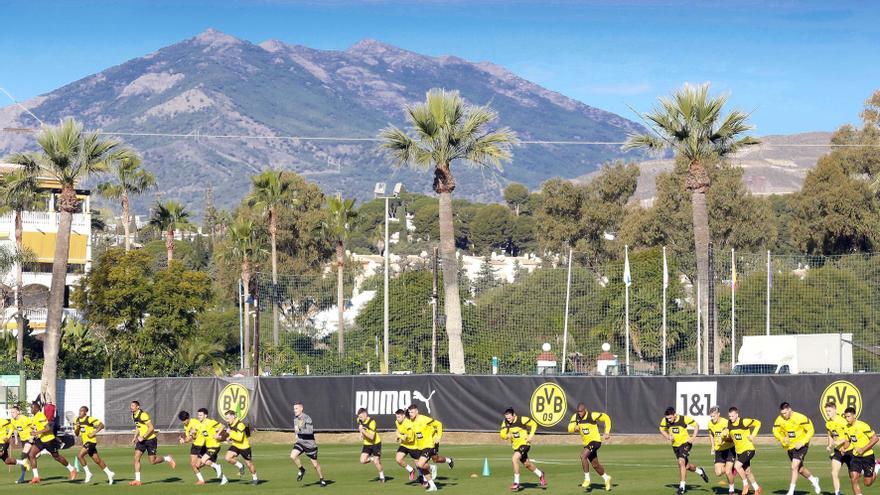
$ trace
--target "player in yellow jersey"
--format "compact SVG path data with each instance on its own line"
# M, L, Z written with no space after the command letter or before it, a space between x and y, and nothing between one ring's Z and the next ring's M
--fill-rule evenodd
M371 418L365 408L360 408L357 412L357 416L356 420L359 433L363 442L362 450L360 456L360 464L367 464L372 462L378 471L378 480L381 484L385 482L385 478L381 460L382 440L377 428L376 420Z
M7 465L15 465L21 463L10 455L10 442L14 435L15 430L12 421L4 418L0 418L0 461Z
M755 478L751 465L751 461L755 455L755 448L753 441L760 429L762 423L756 419L746 418L740 418L738 407L730 407L728 415L729 422L728 428L722 435L732 440L737 457L734 467L743 479L743 488L742 495L748 495L750 485L756 495L760 495L762 490Z
M598 452L603 440L608 440L610 436L612 423L610 418L606 413L598 412L588 412L584 403L578 403L576 412L571 418L568 425L568 433L578 433L582 437L583 448L580 455L584 476L584 480L581 486L585 488L590 488L590 465L603 478L605 490L610 491L612 487L611 478L601 464L598 458ZM604 433L600 432L599 424L603 425Z
M32 427L32 419L28 416L22 413L18 406L12 406L10 413L11 418L10 423L13 429L13 435L17 437L22 447L22 451L19 458L16 462L20 467L20 475L16 483L20 484L25 482L25 477L26 471L30 469L29 458L29 450L33 448Z
M131 402L130 408L135 429L135 433L131 443L135 445L134 460L135 480L129 482L129 486L139 486L142 484L141 479L141 460L144 453L147 453L150 464L156 465L165 462L169 464L172 469L176 468L176 464L173 458L169 455L161 457L157 455L158 440L157 439L157 432L149 414L140 408L140 403L136 400Z
M835 495L840 495L841 491L839 475L842 464L843 456L843 452L839 449L846 443L846 431L847 423L843 416L838 414L837 407L835 402L830 401L825 404L824 409L826 421L825 425L828 439L828 443L826 449L830 454L832 468L831 473L834 492Z
M508 408L504 413L504 418L501 425L500 434L501 438L510 441L513 451L512 461L514 476L514 480L510 491L517 491L521 490L520 479L520 463L533 473L538 476L541 487L547 487L547 482L544 474L528 457L532 441L537 429L537 423L525 416L517 416L513 408Z
M416 462L416 466L423 478L423 485L429 491L438 491L434 478L431 473L429 462L432 456L435 443L435 436L436 432L433 419L425 415L421 415L417 406L413 404L408 407L408 413L412 426L415 444L414 450L419 454Z
M255 466L252 461L252 451L249 441L250 433L250 429L242 420L238 418L234 411L228 410L225 413L227 424L226 430L228 439L231 444L225 456L226 461L235 466L239 471L241 477L244 473L244 466L246 465L252 476L251 484L258 486L259 482ZM244 461L244 465L239 459L238 461L239 456Z
M730 439L723 436L723 433L728 427L729 422L727 418L722 418L719 406L712 406L709 412L710 419L708 423L708 428L711 439L711 444L710 453L714 455L714 470L716 476L726 476L729 494L735 492L735 477L733 473L733 467L736 457L733 443Z
M847 423L846 431L847 439L843 447L845 454L845 461L848 465L851 484L855 495L862 495L859 478L863 478L865 487L871 486L876 479L875 460L873 448L878 442L878 437L870 425L857 419L855 407L847 407L844 412L844 417Z
M410 482L415 481L415 469L404 460L408 456L418 460L418 454L415 450L415 437L412 428L412 423L403 409L398 409L395 413L395 417L396 437L399 445L396 454L395 459L398 465L406 469L408 473Z
M180 444L191 442L190 455L190 466L198 481L205 482L200 473L201 459L207 450L205 446L206 439L199 434L200 423L197 419L192 417L188 411L183 410L178 413L178 418L181 422L183 427L183 432L178 439Z
M85 483L91 482L92 474L87 463L87 456L91 458L104 472L108 478L108 484L113 484L115 475L107 466L98 453L97 448L97 433L103 430L105 426L101 421L94 417L89 415L89 408L83 405L79 410L79 414L74 423L74 434L81 437L82 447L77 456L85 474Z
M454 459L451 457L445 457L439 454L440 448L440 443L443 433L443 423L434 418L434 431L435 429L434 439L435 443L432 452L431 460L435 463L431 466L432 472L432 477L436 478L437 474L437 469L436 464L443 464L443 463L447 464L450 469L454 469Z
M54 418L47 418L42 410L42 406L38 401L31 404L33 434L35 438L34 447L29 450L29 462L32 467L33 478L30 483L39 485L40 481L37 462L37 457L40 452L45 449L58 463L67 468L69 472L69 478L71 481L76 479L76 472L73 466L59 452L61 445L54 432Z
M780 406L780 414L775 420L772 432L774 436L780 443L782 447L786 451L791 462L791 478L790 485L787 495L793 495L796 487L796 482L799 475L804 477L811 483L816 494L821 493L818 477L813 476L811 472L804 465L810 442L814 435L815 431L812 421L804 415L793 410L788 402L782 402Z
M196 435L204 439L204 451L200 459L199 468L206 466L210 467L215 471L216 477L220 479L220 485L226 485L229 481L222 472L221 464L217 462L221 444L218 437L222 438L225 433L225 429L222 424L208 417L208 410L204 408L197 409L197 419L199 423L198 429ZM197 484L205 484L199 472L197 475L198 480Z
M673 407L667 407L659 426L660 433L666 440L670 442L675 456L678 462L680 483L677 491L678 495L682 495L686 490L686 476L688 471L694 472L700 476L704 482L708 482L708 477L704 469L689 462L689 457L692 446L699 433L699 426L692 417L677 414ZM693 434L689 433L693 429Z

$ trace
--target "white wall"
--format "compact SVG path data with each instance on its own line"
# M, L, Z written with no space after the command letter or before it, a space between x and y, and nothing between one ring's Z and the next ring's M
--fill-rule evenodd
M79 408L84 405L88 407L91 415L103 421L105 413L105 381L101 379L90 380L86 379L58 380L58 412L63 419L62 425L71 426L67 420L67 412L72 412L75 418L78 414ZM27 400L32 401L40 394L40 380L27 380Z

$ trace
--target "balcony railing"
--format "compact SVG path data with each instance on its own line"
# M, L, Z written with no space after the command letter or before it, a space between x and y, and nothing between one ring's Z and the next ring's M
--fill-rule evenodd
M57 229L59 218L59 213L55 212L48 212L44 211L40 212L24 211L21 216L24 230L44 230L53 230ZM90 228L91 221L90 214L86 213L78 213L73 215L72 226L75 229L81 229ZM0 216L0 224L14 225L14 214L9 212Z

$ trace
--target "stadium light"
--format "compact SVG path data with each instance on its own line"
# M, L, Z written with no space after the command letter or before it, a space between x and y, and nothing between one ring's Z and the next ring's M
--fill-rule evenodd
M375 199L385 199L385 210L384 217L385 221L384 240L384 267L383 308L383 361L386 374L390 373L389 360L389 269L390 252L389 229L389 201L392 197L397 198L403 191L403 183L396 183L391 196L386 194L387 184L383 182L379 182L375 184L374 193Z

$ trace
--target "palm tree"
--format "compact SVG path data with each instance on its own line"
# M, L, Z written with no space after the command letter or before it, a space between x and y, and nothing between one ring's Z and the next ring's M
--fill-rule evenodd
M669 98L663 97L659 98L660 105L643 116L651 133L630 135L623 149L641 148L658 151L670 149L689 163L686 185L691 194L694 236L697 265L697 281L702 289L699 304L702 311L703 345L703 361L708 372L709 365L708 290L709 274L708 249L710 241L706 195L710 185L710 178L704 165L709 161L727 156L745 147L760 143L756 138L744 134L753 128L747 122L749 115L741 111L733 110L723 117L722 110L727 101L727 95L713 97L709 95L709 83L694 86L687 83ZM719 355L715 352L716 362ZM716 337L715 346L719 345Z
M338 353L344 354L344 306L343 273L345 261L345 245L348 240L350 231L354 225L357 214L354 208L354 199L345 200L338 193L336 196L328 198L329 220L322 224L325 235L334 245L336 254L337 276L338 333Z
M97 189L102 196L109 199L119 199L122 207L122 218L125 238L124 243L125 251L129 252L131 243L130 226L130 196L142 194L156 185L154 176L141 168L142 158L133 150L128 149L118 155L118 159L113 161L112 170L115 181L109 181L98 184Z
M164 203L157 202L153 211L149 224L153 226L165 234L165 238L167 254L167 259L169 266L173 260L174 242L174 231L191 227L189 220L190 215L183 205L175 201L168 201Z
M51 284L48 303L46 335L43 344L44 359L41 384L41 394L44 402L53 403L55 398L58 357L60 343L66 278L68 268L70 237L73 214L79 211L80 203L75 190L75 185L93 173L105 170L113 159L120 144L118 140L105 138L96 132L84 132L83 125L68 117L55 127L44 126L36 136L39 151L15 154L7 158L7 162L20 165L33 173L52 178L60 184L61 191L58 200L59 218L53 263Z
M446 330L449 342L450 373L465 374L464 350L462 343L462 322L458 283L458 272L454 241L452 195L456 184L451 168L453 162L459 160L471 166L500 169L503 161L511 160L511 148L517 141L515 134L506 127L492 131L487 128L498 116L488 107L472 106L465 103L457 91L432 89L427 92L425 104L409 106L405 109L410 126L410 135L391 124L380 132L381 146L392 158L397 166L409 165L421 169L433 169L433 189L439 196L440 251L445 295Z
M281 171L268 170L252 178L252 190L248 198L248 205L262 210L269 220L269 231L271 243L271 261L273 290L271 298L273 321L273 343L278 346L279 340L279 320L278 305L275 301L277 281L277 252L276 248L278 212L278 208L285 204L295 205L298 201L293 195L294 191L289 181L283 179Z
M244 296L243 315L243 337L242 350L244 357L244 369L250 368L250 283L253 273L254 263L260 259L265 253L264 240L253 220L239 219L229 226L225 249L221 250L221 256L227 261L240 264ZM260 329L254 329L255 333Z
M22 257L25 252L23 244L23 212L34 205L38 197L38 181L34 170L22 168L4 176L0 185L0 195L5 206L13 211L14 219L14 233L17 253ZM23 286L23 259L15 260L16 284L14 294L15 314L17 331L17 345L16 360L19 365L23 362L24 336L25 328L22 300Z

